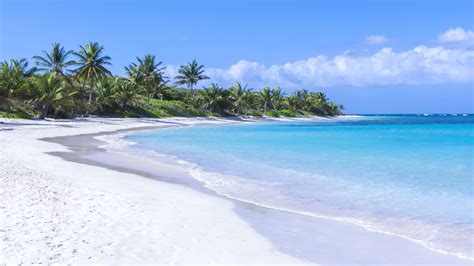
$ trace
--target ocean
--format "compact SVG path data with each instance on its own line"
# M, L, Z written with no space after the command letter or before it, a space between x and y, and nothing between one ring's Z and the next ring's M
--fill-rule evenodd
M474 229L474 115L381 115L377 116L364 116L307 121L276 122L210 126L195 126L144 131L128 135L124 139L136 143L133 148L152 150L158 154L165 155L186 167L191 175L206 187L221 195L275 209L298 214L339 220L357 224L369 230L397 235L424 245L434 250L456 254L465 257L473 257Z

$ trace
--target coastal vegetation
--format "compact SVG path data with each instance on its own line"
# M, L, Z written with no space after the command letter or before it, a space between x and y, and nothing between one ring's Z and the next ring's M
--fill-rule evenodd
M79 51L67 50L59 44L53 44L50 51L43 50L42 55L34 56L35 66L31 67L26 59L12 59L0 63L0 117L19 118L43 118L47 117L66 118L95 115L100 116L142 117L197 116L280 116L293 117L299 115L333 116L341 114L343 106L330 101L324 93L302 89L289 94L284 93L279 87L274 88L266 87L259 90L252 89L238 82L229 88L225 88L215 83L201 89L195 89L199 82L210 78L205 73L205 66L200 64L195 60L179 67L177 77L166 77L163 62L157 60L156 55L137 56L136 61L125 67L126 76L114 76L108 68L111 64L111 58L105 54L104 47L97 43L91 42L79 47ZM187 88L180 88L183 84Z

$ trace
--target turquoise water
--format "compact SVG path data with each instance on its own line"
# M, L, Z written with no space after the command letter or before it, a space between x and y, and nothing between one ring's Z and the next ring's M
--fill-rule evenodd
M153 150L158 153L171 156L188 168L192 176L217 193L248 202L301 214L343 220L361 225L368 229L399 235L418 242L432 249L473 257L474 225L474 116L450 116L370 116L334 119L315 122L277 122L273 123L217 126L199 126L142 132L127 136L127 140L137 142L136 147Z

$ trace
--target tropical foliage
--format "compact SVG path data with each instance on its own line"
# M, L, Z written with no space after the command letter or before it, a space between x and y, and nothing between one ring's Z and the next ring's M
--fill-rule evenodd
M15 117L72 117L92 115L109 116L141 116L152 117L175 116L232 116L236 115L267 116L286 116L311 115L332 116L341 114L343 106L332 103L324 93L302 89L288 94L278 87L274 88L266 87L256 90L237 82L227 89L215 83L196 91L196 84L209 78L206 74L205 66L200 64L195 60L179 67L177 75L173 77L165 77L166 69L161 61L154 55L149 54L137 58L125 68L125 76L113 76L110 70L111 59L106 53L104 47L95 42L91 42L79 47L78 51L68 50L58 43L52 44L51 49L33 57L36 67L29 68L27 59L5 61L0 63L0 116ZM178 88L182 85L186 85L186 88ZM170 82L170 78L176 82Z
M69 101L76 92L69 92L65 89L64 85L55 75L51 74L44 74L46 75L39 76L33 88L36 96L33 101L41 110L41 118L46 117L49 113L53 112L55 116L61 111L66 111L67 106L72 103Z
M162 91L165 87L166 82L165 80L164 73L165 67L162 67L162 61L156 62L156 57L153 55L145 55L142 59L137 57L137 63L132 63L125 68L128 78L144 92L150 98L158 97L161 98L163 97Z
M97 43L90 42L85 46L80 46L80 52L74 53L78 58L77 62L78 68L73 71L77 74L77 77L83 81L83 84L88 81L90 82L88 101L89 105L91 104L94 88L95 82L97 82L102 78L111 75L111 72L105 67L110 64L111 57L107 56L102 56L104 48Z
M180 84L185 84L190 88L191 96L192 98L193 96L193 88L198 82L202 80L209 79L209 77L205 75L204 74L205 70L204 65L200 65L195 61L197 60L193 60L186 65L182 65L180 66L178 71L179 75L175 77L176 83L182 85Z
M33 59L35 59L38 70L43 71L47 73L53 73L57 75L65 76L69 71L68 67L72 66L76 64L74 60L67 60L74 52L72 50L66 51L64 47L62 47L57 43L53 43L50 52L43 50L43 56L34 56Z
M12 59L9 61L5 61L1 63L0 70L0 104L4 105L7 110L9 110L11 106L12 95L18 90L20 90L25 83L26 79L33 74L37 70L34 68L28 70L28 62L24 59L18 60Z

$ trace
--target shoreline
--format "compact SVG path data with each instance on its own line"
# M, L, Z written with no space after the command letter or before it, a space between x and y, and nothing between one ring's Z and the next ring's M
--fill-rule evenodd
M100 161L101 160L111 160L111 153L100 147L100 141L93 137L97 136L118 134L125 131L150 130L172 126L187 126L179 123L172 119L155 122L176 123L172 125L146 126L141 127L121 128L105 132L95 132L77 135L55 136L40 139L62 145L68 148L57 151L47 152L53 155L59 156L66 160L82 165L89 165L103 167L115 173L129 174L150 177L159 185L168 183L177 184L181 187L190 187L198 193L222 200L228 201L235 205L231 209L251 228L257 233L270 241L273 246L280 252L289 255L290 261L297 258L316 263L420 263L430 262L457 264L468 264L467 261L454 259L452 255L439 254L409 240L396 236L390 236L377 232L371 232L358 225L325 217L310 217L293 213L281 213L289 210L276 210L270 207L260 206L252 202L243 203L241 199L232 199L208 189L198 189L199 184L204 187L198 180L190 181L187 177L181 180L176 176L188 174L172 167L164 171L166 162L160 162L161 172L154 174L157 169L147 168L141 172L136 169L130 169L129 165L121 165L121 170L117 167ZM306 231L312 232L322 239L312 239L312 236L303 237L299 234L283 233L287 228L294 229L303 225ZM192 125L200 125L208 123L214 123L216 119L206 120L187 119ZM106 154L101 158L87 158L87 152ZM294 240L304 243L305 247L295 250L292 244ZM67 138L80 141L69 145L58 140ZM365 250L372 250L374 254L358 254ZM217 119L221 123L229 123L236 122L223 119ZM306 254L314 251L321 253L311 257ZM404 258L399 259L399 255L412 256L408 261ZM87 147L78 144L82 141L88 143ZM339 252L346 253L341 260ZM326 238L320 237L329 234L326 232L332 232ZM379 244L388 245L386 249ZM178 119L181 123L186 119ZM268 232L269 228L274 231ZM142 163L139 167L146 165ZM124 163L120 161L114 163ZM147 173L147 169L152 171Z
M164 120L144 119L88 119L79 121L75 120L50 122L40 121L19 121L20 125L7 120L12 129L0 132L1 163L0 180L3 189L1 205L2 215L5 219L4 228L1 233L2 251L1 263L169 263L173 264L194 263L267 263L300 264L306 262L277 251L269 241L258 234L235 214L231 202L197 192L189 188L165 182L157 182L139 175L119 172L100 167L66 161L45 153L52 152L68 152L67 148L61 145L38 140L47 137L69 136L129 129L152 125L163 126L170 123L188 124L202 122L202 119L168 119ZM221 123L225 121L212 119L209 123Z
M263 205L259 203L217 192L212 189L207 187L207 185L199 181L188 172L183 175L187 175L192 182L179 182L180 184L190 186L198 191L220 197L234 202L237 207L248 209L258 208L272 211L285 213L298 216L301 215L308 217L308 220L315 219L319 223L323 220L328 220L334 222L353 225L359 227L368 232L379 234L402 239L423 247L435 253L454 257L462 260L471 261L474 259L464 255L433 248L424 243L424 242L391 232L379 230L371 227L364 224L363 221L351 220L339 217L333 217L302 211L288 209L272 206ZM167 160L166 164L172 164L181 167L178 162ZM315 262L321 262L313 257L308 257L309 260ZM141 156L131 156L139 161ZM102 161L103 165L108 165L106 161ZM154 161L162 159L154 157ZM251 208L247 205L252 205L255 207ZM265 236L270 239L272 237L267 235ZM278 246L282 243L274 243ZM438 258L435 260L443 260L442 258ZM160 180L158 181L170 181L168 180ZM206 124L202 124L201 126L206 126ZM149 131L154 129L145 129ZM129 133L133 134L134 130ZM133 169L132 165L129 169ZM96 137L101 135L99 133ZM112 151L105 151L110 153ZM237 209L236 212L240 212ZM340 263L338 260L336 263ZM249 216L248 212L246 215ZM450 263L455 263L454 261Z

